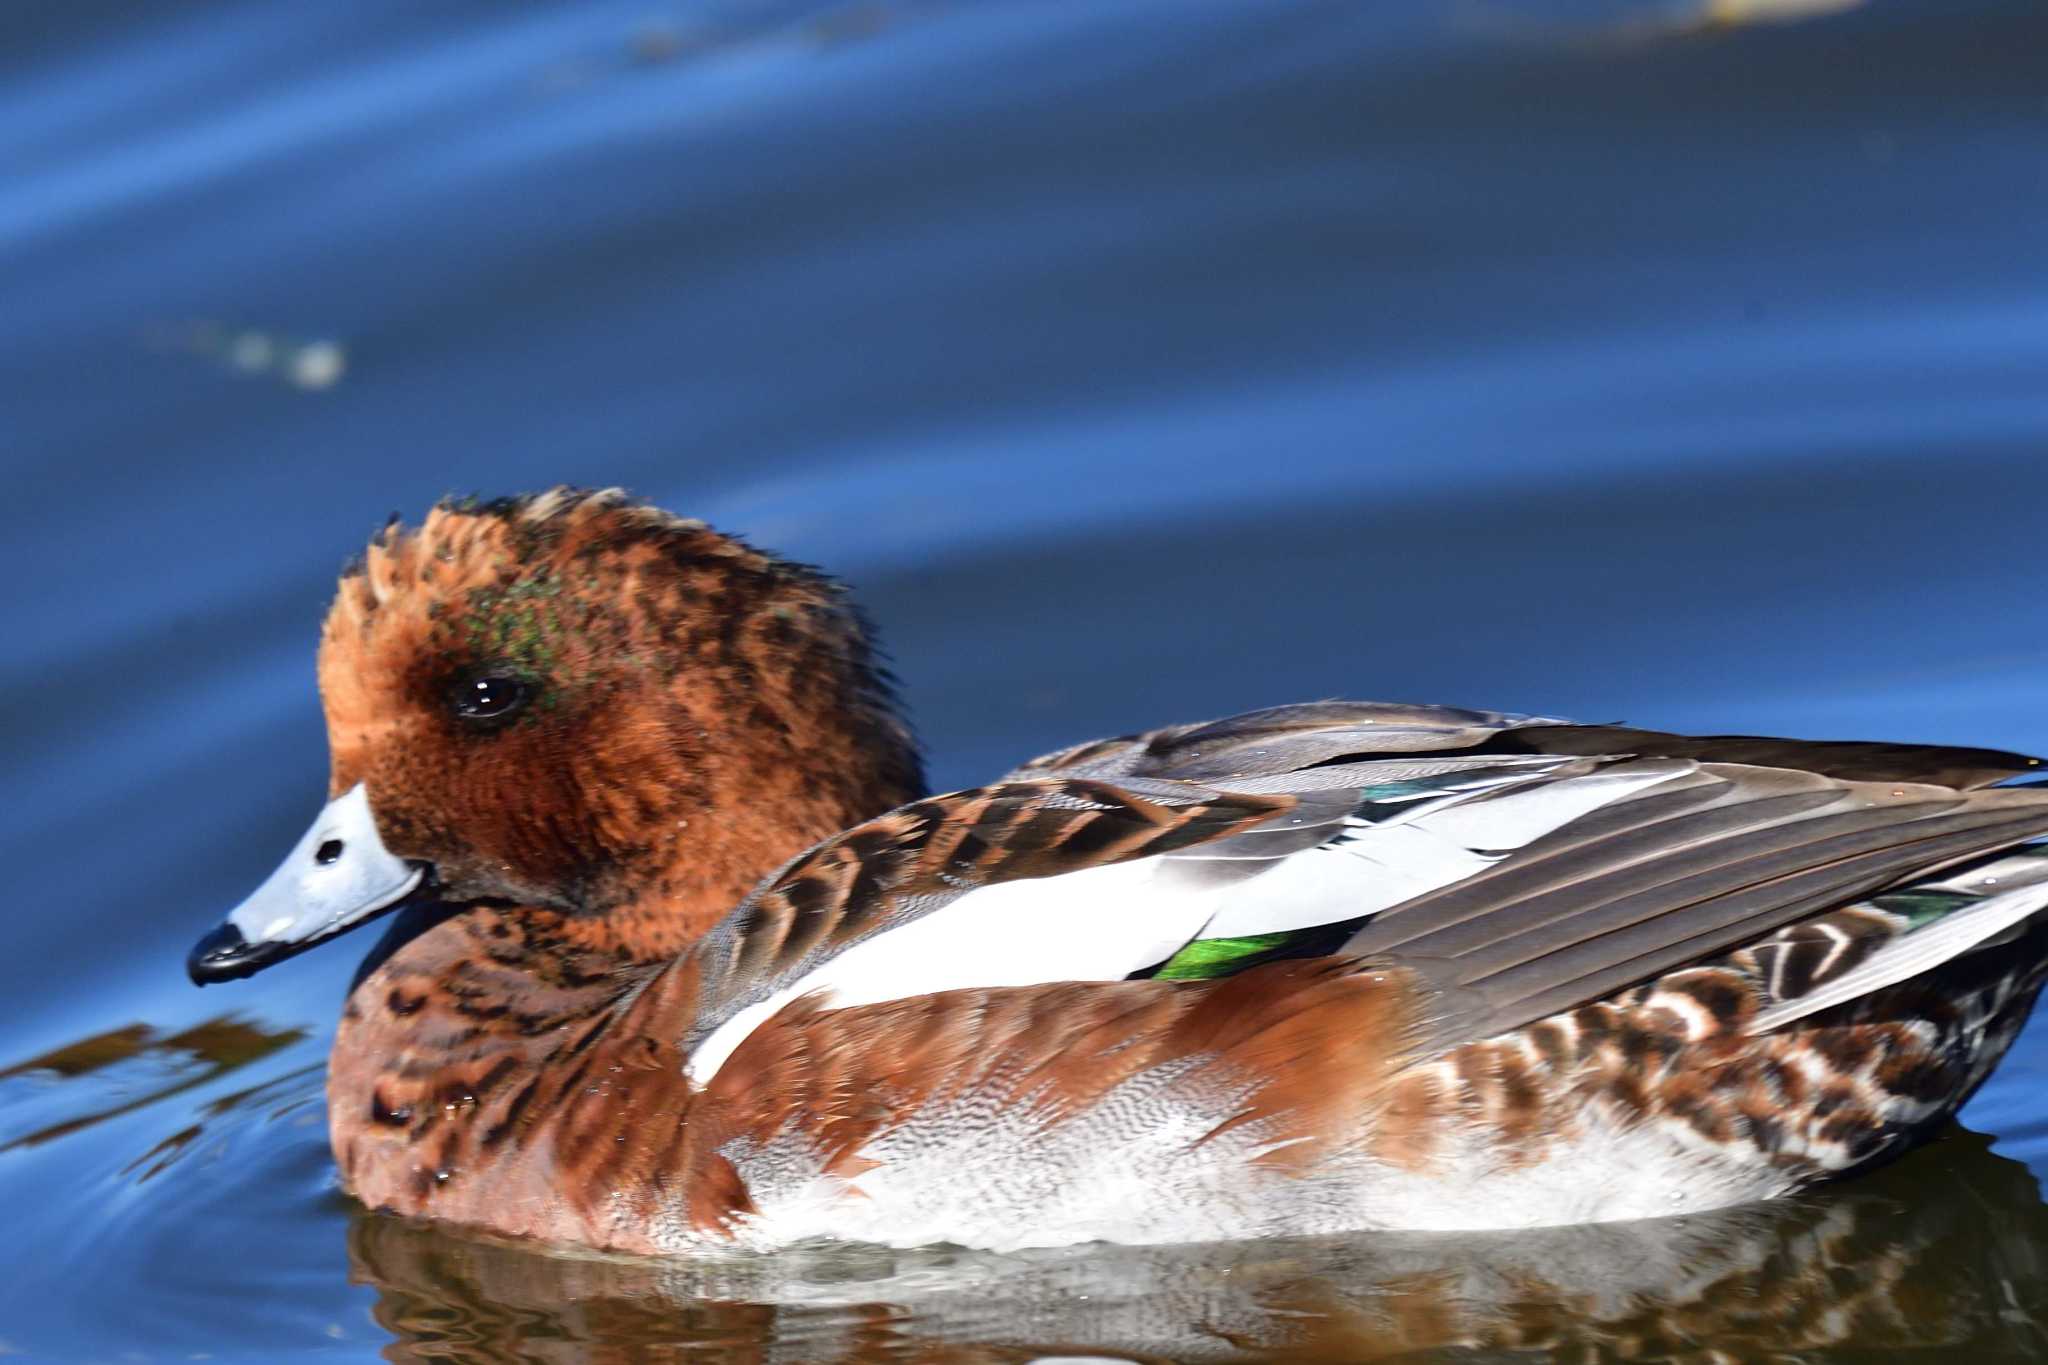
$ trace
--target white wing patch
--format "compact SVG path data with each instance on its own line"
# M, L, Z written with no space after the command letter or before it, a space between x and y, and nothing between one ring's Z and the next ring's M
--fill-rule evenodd
M1161 882L1158 856L1045 878L1004 882L974 890L928 914L854 945L769 997L735 1013L692 1050L685 1071L698 1084L706 1084L747 1035L791 1000L822 991L834 1009L960 989L1022 986L1064 981L1115 981L1168 958L1197 933L1214 912L1218 893Z
M1633 764L1625 771L1599 771L1578 777L1530 782L1526 772L1504 777L1495 788L1428 799L1383 820L1354 817L1337 839L1284 860L1270 871L1226 889L1214 918L1198 931L1205 938L1238 937L1304 928L1372 914L1484 871L1504 855L1615 800L1696 769L1695 763L1677 761Z

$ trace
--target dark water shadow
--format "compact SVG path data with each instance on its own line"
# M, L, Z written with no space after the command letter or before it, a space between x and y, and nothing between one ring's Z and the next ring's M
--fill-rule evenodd
M1391 1234L1163 1248L1085 1247L1000 1256L945 1248L905 1252L835 1245L712 1263L570 1256L464 1237L426 1225L358 1212L348 1233L353 1278L376 1289L375 1319L396 1338L384 1353L390 1362L1025 1361L1052 1355L1137 1360L1673 1360L1867 1359L2034 1360L2048 1354L2048 1213L2026 1168L1991 1153L1988 1139L1961 1130L1874 1177L1810 1197L1685 1218L1507 1234Z

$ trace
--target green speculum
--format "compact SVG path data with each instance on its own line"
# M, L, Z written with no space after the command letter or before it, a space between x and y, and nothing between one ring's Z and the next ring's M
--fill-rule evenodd
M1225 976L1247 964L1245 960L1270 951L1286 943L1293 935L1283 932L1239 937L1196 940L1185 945L1154 974L1155 979L1182 980L1210 979Z

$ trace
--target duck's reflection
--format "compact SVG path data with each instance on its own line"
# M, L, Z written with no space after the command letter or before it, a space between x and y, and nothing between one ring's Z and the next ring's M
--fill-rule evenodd
M2048 1214L2025 1167L1991 1154L1986 1139L1960 1132L1876 1176L1811 1197L1682 1219L1513 1234L1407 1234L1174 1248L1089 1247L1016 1255L832 1247L715 1264L577 1258L489 1243L389 1218L359 1214L350 1231L354 1274L379 1289L378 1319L398 1339L386 1352L391 1361L1007 1361L1080 1354L1121 1359L1350 1361L1413 1358L1740 1361L1918 1352L1918 1359L2041 1359L2048 1350L2040 1314L2048 1299Z

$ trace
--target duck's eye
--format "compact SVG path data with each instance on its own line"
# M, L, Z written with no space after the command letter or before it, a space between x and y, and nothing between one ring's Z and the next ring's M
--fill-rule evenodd
M487 722L504 720L517 712L530 698L532 687L525 679L505 673L488 673L459 680L453 692L453 709L466 721Z

